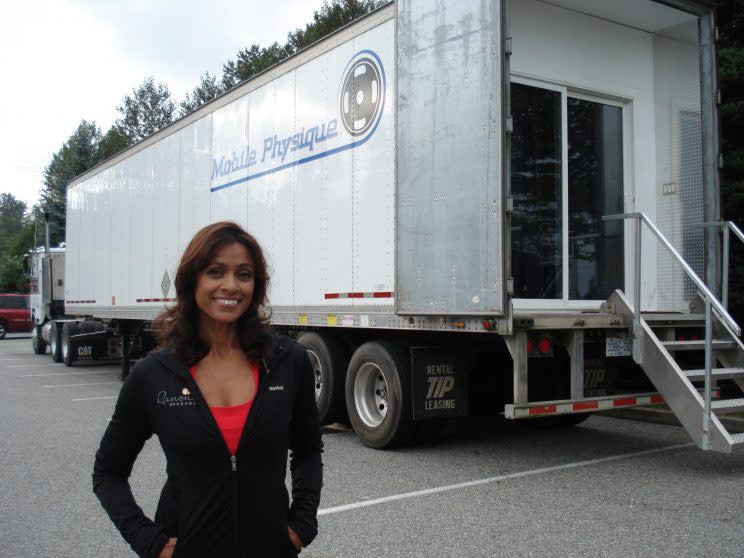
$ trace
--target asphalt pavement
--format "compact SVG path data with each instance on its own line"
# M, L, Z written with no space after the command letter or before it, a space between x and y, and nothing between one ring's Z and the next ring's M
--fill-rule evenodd
M325 429L325 484L321 504L319 537L301 556L320 558L558 556L699 556L740 557L744 555L744 453L725 455L706 453L692 446L680 426L594 415L577 427L553 430L539 429L504 420L470 420L452 426L434 441L394 451L371 451L346 429ZM116 364L67 366L53 363L48 355L33 355L28 336L10 336L0 342L0 510L0 557L134 557L106 516L92 492L90 476L94 454L120 389ZM166 466L156 438L147 443L136 464L131 480L133 492L146 513L153 514Z

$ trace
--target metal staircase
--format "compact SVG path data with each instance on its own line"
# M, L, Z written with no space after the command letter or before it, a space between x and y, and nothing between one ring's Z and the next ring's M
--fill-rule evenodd
M635 219L635 267L634 302L630 302L622 292L616 290L605 304L605 310L625 317L632 325L632 354L692 439L701 449L729 453L736 447L744 447L744 434L730 434L718 418L721 414L744 411L744 398L713 400L712 396L718 380L731 379L744 392L744 345L739 338L741 330L722 304L711 292L659 230L642 212L605 217L606 220L621 219ZM691 304L689 314L657 314L640 312L641 266L641 240L643 223L654 234L656 238L678 262L686 274L696 286L699 294ZM679 332L689 328L699 328L704 324L705 334L680 340ZM686 363L694 362L690 351L698 351L698 363L703 363L702 367L688 368ZM730 227L743 242L744 236L733 224L726 223L723 228ZM728 251L724 253L724 271L727 272Z

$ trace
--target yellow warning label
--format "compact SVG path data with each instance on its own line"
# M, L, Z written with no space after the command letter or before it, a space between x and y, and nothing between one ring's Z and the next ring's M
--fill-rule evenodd
M297 321L298 325L304 325L304 326L308 325L308 316L304 314L302 314L297 316Z
M336 315L327 315L327 325L331 326L335 326L338 324L337 317Z

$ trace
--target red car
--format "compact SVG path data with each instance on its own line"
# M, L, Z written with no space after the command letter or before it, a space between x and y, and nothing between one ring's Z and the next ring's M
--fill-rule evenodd
M0 294L0 339L4 338L8 332L29 332L31 329L31 316L29 302L29 295L23 294Z

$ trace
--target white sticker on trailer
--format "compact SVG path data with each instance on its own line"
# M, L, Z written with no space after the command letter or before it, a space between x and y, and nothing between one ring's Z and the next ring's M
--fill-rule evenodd
M243 127L249 130L248 137L254 139L246 144L244 134L234 138L235 142L219 141L211 166L210 190L214 192L241 185L247 182L355 148L367 142L377 129L385 107L386 87L385 67L378 53L368 48L357 52L342 66L337 67L338 85L334 93L335 98L331 103L317 102L318 107L335 107L331 110L323 108L315 113L304 113L291 119L291 125L276 118L251 119L251 113L246 113ZM292 95L317 96L317 91L296 89Z
M607 357L631 356L631 341L627 336L609 337L606 337L606 351L605 353Z

